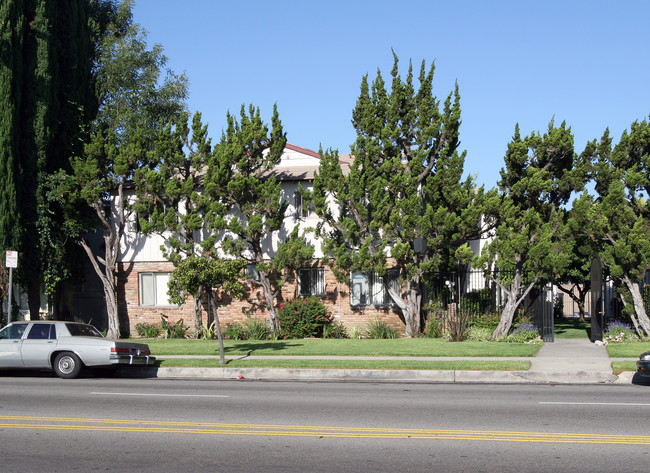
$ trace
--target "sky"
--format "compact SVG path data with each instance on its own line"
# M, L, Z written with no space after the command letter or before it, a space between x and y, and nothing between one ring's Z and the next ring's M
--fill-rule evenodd
M588 141L601 137L607 127L616 142L633 121L646 119L650 113L650 3L646 0L535 0L445 0L326 0L135 0L134 20L148 31L148 42L162 44L171 70L188 75L190 87L189 111L200 111L214 142L220 139L228 111L238 116L242 104L258 106L263 119L269 123L275 103L289 143L316 151L331 148L347 154L356 136L350 120L364 74L374 81L379 70L389 84L394 51L400 59L400 74L405 78L410 60L417 75L422 61L435 64L434 94L443 101L458 83L461 101L460 149L467 151L465 171L488 189L497 185L507 146L518 123L522 134L546 131L551 120L558 126L564 121L574 132L576 153L580 153Z

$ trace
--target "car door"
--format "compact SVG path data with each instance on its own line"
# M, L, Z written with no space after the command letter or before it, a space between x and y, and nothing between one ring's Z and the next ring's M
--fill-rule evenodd
M28 327L28 323L13 323L0 330L0 367L21 367L22 365L21 349L22 343L22 338L27 327Z
M57 343L55 325L51 323L42 323L35 322L31 326L27 335L23 337L21 351L23 367L50 367L50 356Z

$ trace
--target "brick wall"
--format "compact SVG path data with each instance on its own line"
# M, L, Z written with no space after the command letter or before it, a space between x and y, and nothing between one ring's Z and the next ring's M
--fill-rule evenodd
M118 278L118 290L120 317L123 322L130 327L130 333L135 334L134 326L138 323L160 323L162 312L167 316L170 323L174 323L182 317L186 326L192 327L194 318L193 301L191 297L181 306L140 306L139 273L146 272L171 272L175 266L168 262L156 262L136 263L122 263ZM325 267L325 295L322 299L335 319L350 329L357 327L363 329L370 322L378 319L404 334L404 323L396 308L370 306L366 307L351 307L349 285L338 282L331 270ZM247 297L243 300L229 299L219 306L218 313L222 326L229 322L245 322L248 316L267 319L268 314L264 307L264 300L261 287L248 287ZM283 286L278 302L287 301L295 298L297 293L297 281L292 280ZM202 315L203 323L207 323L207 313L203 307Z

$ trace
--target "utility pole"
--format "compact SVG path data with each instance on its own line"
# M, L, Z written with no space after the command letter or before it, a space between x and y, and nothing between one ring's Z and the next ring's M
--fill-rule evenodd
M11 323L12 309L12 289L13 283L12 279L13 275L13 268L17 268L18 256L18 252L7 250L6 253L6 267L9 268L9 279L8 300L7 323Z

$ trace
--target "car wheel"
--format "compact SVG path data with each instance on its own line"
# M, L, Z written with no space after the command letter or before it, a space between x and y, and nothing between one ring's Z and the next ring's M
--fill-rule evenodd
M78 356L70 352L62 352L57 355L54 362L54 371L60 378L69 379L78 377L84 367Z

